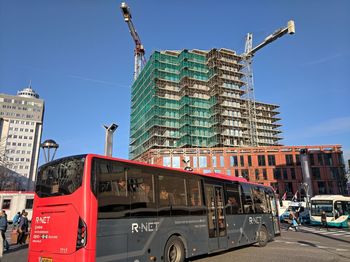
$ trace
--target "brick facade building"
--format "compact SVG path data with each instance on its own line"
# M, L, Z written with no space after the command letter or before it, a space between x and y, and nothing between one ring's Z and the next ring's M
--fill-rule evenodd
M321 145L319 146L277 146L246 148L192 148L170 149L157 149L149 150L136 159L140 161L155 164L177 168L185 168L188 164L194 171L206 173L223 173L229 175L246 177L249 181L271 186L280 194L287 192L287 197L291 199L297 190L299 193L298 197L303 197L305 193L301 186L303 182L303 172L300 161L300 153L306 149L309 168L311 172L312 190L314 194L347 194L345 174L345 168L342 149L340 145Z

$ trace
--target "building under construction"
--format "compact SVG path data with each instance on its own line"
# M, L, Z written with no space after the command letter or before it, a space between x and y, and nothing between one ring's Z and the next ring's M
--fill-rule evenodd
M178 148L199 147L203 148L224 147L244 147L252 145L248 108L249 104L245 96L245 80L243 57L232 50L221 48L208 51L197 50L167 51L154 52L132 86L130 146L130 159L138 159L142 154L150 149L165 148ZM278 116L278 110L279 106L255 101L256 115L256 122L255 129L258 146L266 146L279 145L281 131Z

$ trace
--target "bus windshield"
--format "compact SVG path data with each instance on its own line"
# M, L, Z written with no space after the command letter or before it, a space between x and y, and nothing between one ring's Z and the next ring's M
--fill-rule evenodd
M314 200L316 201L311 201L311 215L314 216L321 216L322 212L324 210L328 218L329 217L333 217L333 204L332 200Z
M85 155L79 156L65 158L52 162L40 167L38 174L36 186L36 192L39 197L46 197L67 195L71 194L75 191L82 185L82 181L85 159Z

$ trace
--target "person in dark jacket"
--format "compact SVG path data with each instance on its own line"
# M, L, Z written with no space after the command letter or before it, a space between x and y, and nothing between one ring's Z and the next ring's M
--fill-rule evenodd
M28 231L29 225L27 215L29 214L26 212L24 212L21 218L19 223L18 228L19 236L18 234L17 244L25 244L26 238Z
M325 228L326 228L328 232L327 216L325 211L322 211L321 216L321 225Z
M0 228L1 234L3 241L3 246L6 251L9 249L9 244L7 240L6 239L5 233L7 229L8 224L7 221L6 213L3 212L5 211L0 211Z

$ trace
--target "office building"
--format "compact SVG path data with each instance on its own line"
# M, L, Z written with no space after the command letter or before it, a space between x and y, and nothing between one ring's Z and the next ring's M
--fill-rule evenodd
M1 165L11 170L27 179L27 184L25 190L32 190L35 182L37 170L42 129L44 110L44 102L34 90L30 87L20 90L16 95L0 94L0 153Z

